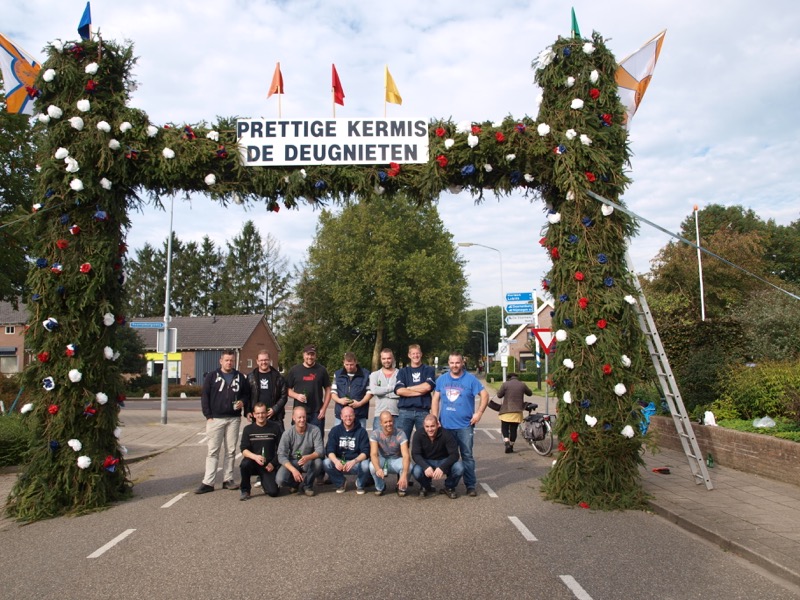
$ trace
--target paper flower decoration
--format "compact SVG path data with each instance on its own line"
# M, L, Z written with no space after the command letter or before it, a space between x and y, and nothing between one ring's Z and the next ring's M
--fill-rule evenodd
M515 154L511 153L512 154L507 154L505 157L508 162L511 162L515 160L516 156Z
M577 281L583 281L585 278L583 273L579 271L577 271L574 275L574 279Z
M475 173L475 169L474 165L470 164L469 164L462 167L461 172L462 176L467 177L472 175Z
M171 148L165 147L162 151L162 153L163 157L167 159L171 159L175 157L175 153Z
M624 298L625 302L626 302L631 305L637 304L636 303L636 299L631 295L626 295Z
M104 469L110 472L114 472L117 464L119 463L119 459L115 458L109 454L105 459L103 465Z
M470 134L469 136L468 134L467 142L470 148L473 148L477 146L479 142L479 137L476 135Z
M622 355L621 358L621 364L626 368L631 366L632 362L630 358L626 355Z
M109 220L108 213L105 211L98 208L98 209L94 214L93 216L96 221L107 221Z
M631 425L627 425L621 430L620 434L629 439L633 438L635 434L634 430Z
M124 133L128 131L132 128L132 124L127 121L125 121L121 123L119 127L119 132Z
M91 404L87 404L84 409L83 414L84 416L88 417L92 417L96 415L97 411Z
M551 256L554 260L560 258L560 254L557 247L553 247L550 251Z
M597 70L593 70L592 72L591 70L590 76L589 78L592 83L596 83L599 79L599 74Z
M216 176L212 173L205 176L204 180L205 184L209 186L212 186L216 184Z
M83 190L84 189L84 185L80 179L73 179L70 183L70 188L74 191L78 192Z
M563 321L564 325L568 328L572 328L573 327L573 323L572 319L568 318L565 318Z
M70 234L76 236L80 234L81 233L81 229L77 224L73 224L69 229Z
M48 413L52 415L56 415L59 411L59 409L58 405L52 404L48 406Z
M559 145L554 148L554 153L558 155L562 155L566 153L567 149L565 145Z
M55 159L62 160L69 156L69 152L66 148L60 147L56 150L56 151L54 155Z
M52 331L57 330L59 326L58 321L54 318L51 317L42 322L44 328L48 331Z
M575 195L574 191L571 190L567 192L566 197L565 195L566 200L570 201L575 200ZM569 240L573 243L577 242L577 236L571 235ZM573 240L574 237L574 242Z
M66 171L70 173L74 173L80 171L79 163L75 159L71 157L64 158L66 165Z
M601 329L605 329L606 328L608 323L607 322L605 319L599 319L596 324L597 324L597 327Z
M603 365L602 370L605 376L606 375L610 375L612 372L612 366L607 363Z
M564 359L562 363L566 368L570 369L574 369L574 361L568 358Z
M82 378L82 374L79 370L75 369L73 369L69 371L68 376L71 382L76 383L80 382Z
M108 147L112 150L118 150L121 146L118 140L111 138L108 143Z
M69 121L70 125L76 130L81 131L84 127L84 122L82 118L78 116L70 117Z
M67 443L68 446L74 450L72 451L79 452L82 448L82 444L79 440L72 438L74 439L70 439Z
M47 109L47 114L50 118L55 119L60 119L63 115L63 111L58 107L54 105L50 105Z
M77 347L76 345L71 343L66 346L65 354L69 357L73 357L76 355L77 351Z
M35 263L38 269L39 268L46 268L48 265L47 259L43 258L37 258Z
M89 100L87 99L82 99L78 101L76 105L78 109L82 112L87 112L91 109L91 105Z
M98 130L108 133L111 131L111 127L109 123L103 120L104 121L99 121L96 126Z
M572 100L570 107L573 109L578 110L582 109L584 105L584 101L582 99L576 98Z
M108 397L105 393L101 392L97 392L95 398L99 405L105 405L108 401Z
M375 193L379 195L381 195L385 192L385 188L377 184L374 188ZM278 212L279 208L279 207L276 203L275 207L274 212Z
M594 45L590 42L586 42L585 44L584 42L582 49L585 54L590 55L594 53L595 49Z
M555 57L555 53L553 52L552 48L548 47L540 52L539 56L537 57L536 64L537 68L543 68L547 66L552 62Z
M551 130L551 129L549 125L545 123L540 123L537 127L537 131L540 137L541 136L545 136L549 134Z
M567 332L563 329L560 329L555 332L555 337L557 341L562 342L566 340L568 336Z
M579 439L580 436L579 436L578 432L573 431L570 435L570 438L573 443L576 443Z
M98 63L94 62L87 64L85 68L85 73L91 75L95 75L98 71L99 67Z
M586 423L590 427L594 427L597 423L597 418L589 415L585 415L584 419Z
M120 439L122 431L120 427L116 427L113 431L113 435L118 439Z
M484 171L488 173L492 171L493 169L492 165L491 165L487 163L483 165L483 167Z
M570 76L566 78L565 85L567 87L573 87L575 83L575 78L571 76Z
M505 142L506 139L504 134L499 131L495 133L495 138L496 142L501 143Z
M46 70L43 74L43 80L46 82L52 82L56 75L56 71L51 68Z
M605 216L609 216L614 212L614 208L613 207L609 205L603 204L601 207L601 213Z
M611 277L606 277L604 280L604 285L607 287L613 287L614 283L614 279Z
M45 363L49 361L50 357L50 356L49 352L44 351L37 354L37 360L42 363Z
M614 391L617 396L623 396L627 391L627 390L626 386L622 383L617 383L614 388Z
M471 133L472 129L472 125L471 121L460 121L456 127L456 133Z
M25 403L20 410L21 415L22 414L27 414L27 413L32 411L34 406L33 403Z
M588 346L590 346L595 344L597 340L597 336L593 334L589 334L591 335L586 336L585 341Z
M37 116L38 121L44 124L46 124L50 122L50 116L46 114L42 113Z
M111 313L105 313L103 317L103 322L105 326L109 326L113 325L115 321L115 316Z
M87 262L80 265L79 269L81 273L86 274L87 274L91 272L92 268L91 264Z
M42 384L43 388L47 391L52 391L55 387L55 382L53 377L49 376L47 377L46 377L42 380ZM53 414L55 413L50 413Z
M589 93L591 98L596 101L600 96L600 90L596 88L592 88Z
M587 134L581 134L580 137L580 141L583 145L588 146L592 145L592 141Z
M552 212L548 213L547 218L548 222L552 224L556 224L560 222L561 218L561 214L558 212Z
M100 180L100 185L103 189L108 190L110 190L112 186L112 182L106 178L105 177Z
M88 468L91 464L92 462L90 457L83 455L78 457L77 462L77 466L82 469L84 470Z
M455 139L449 138L444 141L444 145L446 149L448 149L452 148L455 143Z
M568 129L565 133L565 137L569 140L573 140L577 135L577 132L573 129Z
M565 391L562 398L565 404L572 404L572 399L571 392L567 391Z

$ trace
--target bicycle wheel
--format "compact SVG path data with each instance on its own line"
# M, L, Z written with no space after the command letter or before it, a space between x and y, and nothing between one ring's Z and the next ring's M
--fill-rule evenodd
M532 441L530 443L534 450L539 454L543 456L547 456L551 453L553 445L553 435L551 426L549 421L544 421L546 431L545 436L542 440Z

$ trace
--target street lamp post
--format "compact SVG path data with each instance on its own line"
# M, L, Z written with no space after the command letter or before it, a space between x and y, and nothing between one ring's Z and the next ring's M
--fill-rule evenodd
M488 355L489 350L488 341L488 305L480 302L473 301L473 304L478 304L483 306L485 311L485 318L484 341L485 343L484 348L485 350L484 355L486 360L484 366L486 370L484 374L486 376L488 373L489 356Z
M475 246L480 247L494 251L498 253L500 264L500 283L501 301L500 305L501 311L501 317L500 332L501 344L507 341L506 337L507 333L505 326L505 312L504 307L505 297L503 285L503 273L502 254L499 249L478 243L466 242L458 242L458 247L471 247ZM507 357L501 357L502 375L502 380L506 382L507 366Z
M484 342L483 346L482 351L486 348L488 342L487 341L486 335L484 332L477 330L473 330L470 332L480 334L483 338Z

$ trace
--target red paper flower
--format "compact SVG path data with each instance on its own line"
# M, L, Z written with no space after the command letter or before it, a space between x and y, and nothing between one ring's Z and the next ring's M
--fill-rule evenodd
M503 133L501 132L496 132L495 137L496 141L499 143L503 143L506 139Z
M272 206L271 210L276 213L279 212L280 208L280 206L276 203Z
M435 131L437 137L444 137L446 134L446 132L444 128L442 127L438 127Z
M570 437L573 443L575 443L578 441L579 437L579 436L578 432L573 431L570 435Z
M604 113L601 117L603 122L609 126L612 122L612 115L608 113Z
M584 279L584 274L581 272L579 271L575 273L574 278L577 281L583 281Z
M439 155L438 157L437 155L436 161L441 168L447 167L448 161L447 157L443 155Z
M480 134L481 130L481 129L479 126L475 125L473 125L471 129L473 135L477 135Z
M120 243L118 247L118 254L121 256L127 253L128 247L126 243Z
M53 415L57 414L59 410L58 406L54 404L51 404L47 409L50 414Z
M585 174L586 177L589 182L595 182L596 180L596 176L591 172L586 171Z
M515 126L515 130L519 133L524 133L526 130L526 125L523 123L519 123Z
M589 302L587 298L583 297L582 297L578 300L578 304L580 308L585 310L587 307Z
M583 501L582 501L579 503L579 507L586 509L588 509L590 508L589 504Z
M226 149L224 145L219 145L217 150L216 153L216 157L220 159L224 159L228 157L228 154Z
M597 321L597 324L598 328L603 329L605 329L607 326L607 322L605 319L601 319Z
M113 456L109 455L105 458L103 465L103 468L108 468L108 467L117 465L120 462L118 458L114 458Z
M97 409L96 409L89 404L84 409L83 415L86 416L93 416L97 413Z
M124 406L124 404L127 399L126 395L121 393L117 395L117 402L120 406Z
M559 452L564 452L566 451L566 447L564 443L560 441L557 448Z
M62 250L66 249L69 245L67 240L63 239L59 239L56 243L57 247Z
M44 351L37 354L37 358L39 362L44 363L48 362L50 357L50 356L49 352Z
M595 100L599 99L600 93L599 89L595 88L592 88L589 93L591 98Z
M74 357L76 353L76 348L74 344L67 344L65 352L66 356L70 357Z
M548 242L546 237L542 237L541 239L540 237L539 243L541 246L546 247Z
M548 386L552 387L554 386L554 382L552 379L548 378L545 381Z
M553 259L557 259L560 258L560 255L557 247L553 247L550 251L551 256Z
M70 234L75 235L79 235L81 232L81 228L76 224L72 225L69 229Z
M88 274L92 269L91 264L87 262L88 263L83 263L79 268L80 272L84 274Z
M396 177L399 173L401 168L399 164L394 162L390 162L390 167L387 171L387 175L390 177Z
M90 93L95 91L97 84L94 80L90 79L88 81L85 86L85 90Z
M117 315L115 319L118 325L124 325L126 321L126 319L124 315Z
M612 368L610 364L606 363L607 364L604 364L602 368L604 375L610 375L612 372Z

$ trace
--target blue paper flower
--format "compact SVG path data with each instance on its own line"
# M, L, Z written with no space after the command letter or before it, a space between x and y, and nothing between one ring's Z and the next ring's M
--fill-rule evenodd
M469 164L462 167L461 172L462 176L466 177L470 176L475 173L475 168L473 164Z
M521 182L522 176L521 172L517 170L515 170L510 173L510 180L512 184L517 184Z
M60 223L63 225L67 225L69 222L69 216L66 214L62 214L60 217Z
M574 234L571 234L568 239L568 241L572 244L576 244L578 241L578 236Z
M318 190L324 190L327 186L327 184L322 180L317 180L314 185L315 189Z
M603 427L604 431L608 431L612 429L612 425L609 423L604 423Z
M605 286L610 287L611 287L614 285L614 281L612 277L606 277L604 281Z
M55 440L51 440L49 443L49 449L53 455L54 454L56 453L60 447L60 446L59 442Z
M607 258L605 254L601 253L600 252L597 259L600 264L606 264L607 262Z
M581 221L584 226L588 228L593 226L593 221L590 217L586 216L581 219Z
M40 294L36 293L34 293L33 295L32 293L31 299L33 302L37 302L41 301L42 297Z
M380 182L385 182L388 177L388 176L385 171L381 171L383 170L379 171L378 172L378 177Z
M566 317L563 321L564 325L568 328L572 328L573 326L573 322L571 319L567 318Z
M559 155L566 153L567 149L564 145L558 145L555 149L555 153Z
M569 296L566 294L562 294L561 296L560 294L559 300L562 302L566 302L569 300Z
M45 197L48 198L52 197L55 193L56 192L52 189L48 189L45 193Z
M42 381L42 384L43 388L47 391L52 391L55 387L55 382L53 377L47 376L49 377L45 377Z
M38 258L35 263L38 268L44 268L48 266L48 261L44 258Z
M107 221L108 219L108 215L106 211L98 209L95 213L94 215L94 219L98 221Z
M580 407L584 409L586 409L590 407L591 406L591 402L588 400L585 399L580 402Z
M63 285L59 285L56 290L57 294L61 295L63 296L65 292L65 288Z
M571 54L571 50L569 47L565 47L564 49L563 47L563 54L565 57L569 57Z

